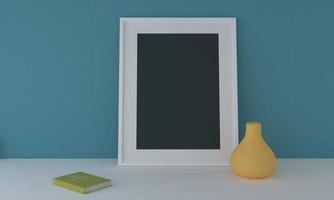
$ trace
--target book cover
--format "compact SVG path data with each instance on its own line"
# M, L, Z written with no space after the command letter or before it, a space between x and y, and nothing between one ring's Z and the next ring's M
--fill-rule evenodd
M70 190L84 194L103 188L110 186L111 186L111 179L109 179L97 176L82 172L78 172L70 174L63 176L53 178L53 184Z

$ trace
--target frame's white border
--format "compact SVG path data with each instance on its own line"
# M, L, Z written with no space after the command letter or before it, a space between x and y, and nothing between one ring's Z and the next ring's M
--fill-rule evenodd
M232 115L233 117L231 126L233 131L233 142L232 146L235 147L238 142L238 125L237 82L237 62L236 55L237 57L236 48L236 18L120 18L120 22L119 47L120 47L119 54L119 99L118 138L118 165L121 166L229 166L229 160L225 160L214 162L186 162L179 162L175 163L166 161L167 162L149 162L145 161L141 162L136 161L134 162L128 161L124 161L123 156L124 155L123 148L123 142L125 142L123 136L123 119L124 81L124 46L125 22L156 22L161 20L173 23L177 20L186 20L187 22L191 21L195 22L199 20L212 22L219 21L229 22L233 24L232 43L233 43L231 51L232 66L232 83L231 81L232 97L233 101L231 106L233 111ZM194 150L197 151L202 151L200 150Z

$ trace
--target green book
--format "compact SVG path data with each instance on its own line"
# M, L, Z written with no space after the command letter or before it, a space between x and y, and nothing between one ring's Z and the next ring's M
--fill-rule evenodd
M53 178L53 184L70 190L84 194L103 188L110 186L111 186L111 181L112 180L101 177L96 176L82 172L78 172L70 174L64 176Z

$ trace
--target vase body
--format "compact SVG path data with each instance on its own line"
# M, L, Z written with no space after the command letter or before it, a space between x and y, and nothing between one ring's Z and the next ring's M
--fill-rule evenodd
M258 179L270 177L274 172L276 168L276 160L275 156L273 152L263 139L262 134L262 128L261 123L253 122L247 122L246 125L246 130L245 135L243 139L240 143L234 150L232 153L230 163L231 161L231 166L234 173L242 177L254 179Z

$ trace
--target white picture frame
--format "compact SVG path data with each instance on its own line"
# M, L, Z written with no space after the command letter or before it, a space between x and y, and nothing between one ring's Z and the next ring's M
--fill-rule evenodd
M232 151L238 143L238 124L237 91L237 64L236 41L236 18L120 18L120 25L119 74L119 91L118 156L118 166L228 166L230 157ZM136 149L136 106L137 84L136 80L137 70L136 58L137 54L137 42L136 38L138 33L215 33L219 34L219 95L220 109L219 113L220 117L220 142L221 148L217 150L196 149L194 150L183 149L161 150L154 149L148 150Z

